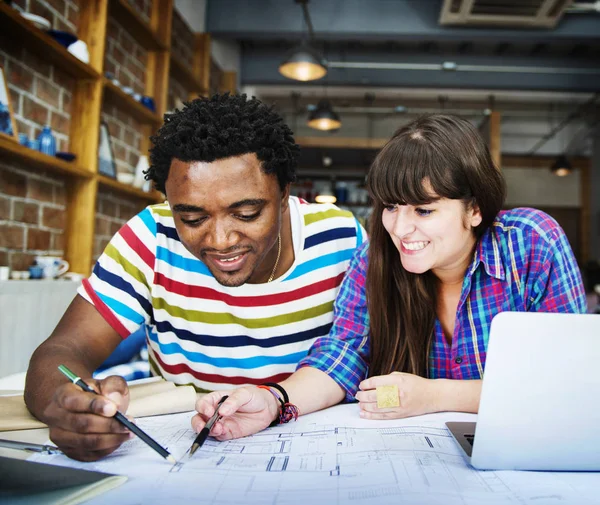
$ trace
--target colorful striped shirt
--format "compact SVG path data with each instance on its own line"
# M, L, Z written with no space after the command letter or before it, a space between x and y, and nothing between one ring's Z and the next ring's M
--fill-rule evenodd
M148 351L152 372L178 384L192 384L201 390L217 390L245 384L281 381L291 374L317 337L327 336L332 324L334 301L355 248L366 239L364 230L352 214L331 205L308 204L290 196L290 211L295 260L287 273L269 283L226 287L218 283L204 263L189 252L179 240L168 203L150 206L126 223L113 238L96 264L90 278L84 281L78 293L93 305L124 339L143 324L148 325Z
M538 210L520 208L500 212L492 226L486 231L477 244L472 261L466 273L457 310L454 334L450 344L445 337L440 322L436 317L433 343L429 358L429 378L478 379L483 377L491 320L499 312L514 311L585 313L586 300L580 272L565 234L553 218ZM306 358L297 367L310 366L320 369L332 377L347 393L346 400L351 401L358 390L359 383L367 377L369 360L369 320L365 291L365 284L368 256L366 243L356 251L335 304L334 324L329 335L316 341Z

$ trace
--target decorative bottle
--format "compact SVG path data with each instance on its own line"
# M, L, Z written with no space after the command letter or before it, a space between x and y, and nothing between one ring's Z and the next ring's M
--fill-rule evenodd
M54 135L53 135L49 126L44 126L41 132L36 139L39 141L39 151L45 154L52 156L56 155L56 140Z

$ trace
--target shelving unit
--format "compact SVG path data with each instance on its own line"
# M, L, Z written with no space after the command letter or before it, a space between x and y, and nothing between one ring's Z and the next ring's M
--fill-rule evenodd
M45 59L59 68L72 77L80 79L96 79L101 75L96 70L89 65L83 62L68 52L66 48L57 42L49 35L35 26L30 22L21 16L18 12L2 2L0 5L0 25L5 33L22 42L24 46L33 52L43 54Z
M126 93L120 88L104 77L103 82L105 96L107 101L113 102L117 107L123 110L133 117L139 122L143 124L147 124L157 128L162 122L161 117L137 101L130 95Z
M101 186L115 190L119 193L132 196L152 202L159 203L165 200L165 198L163 194L157 191L146 192L140 189L127 184L122 183L114 179L102 175L98 175L98 182Z
M46 169L58 174L79 177L88 178L92 177L92 174L79 166L75 162L69 162L44 154L21 145L14 141L4 137L0 136L0 153L8 159L11 159L26 163L28 167L42 169Z
M155 203L164 201L164 196L157 191L145 192L98 173L98 152L99 130L103 100L108 100L124 113L136 119L141 125L141 152L146 153L150 146L149 136L162 124L162 117L166 110L169 69L172 60L175 74L198 93L207 88L208 76L203 74L208 68L207 61L210 39L205 33L197 36L196 55L193 72L175 61L170 54L171 28L173 0L154 0L149 23L145 21L126 0L87 0L80 3L78 37L87 44L90 56L89 65L80 61L44 32L26 20L15 10L0 1L0 25L5 33L32 52L40 56L74 79L72 94L70 133L69 137L70 149L76 156L76 160L70 163L27 148L8 138L0 138L0 157L17 160L26 169L44 169L65 177L67 197L67 220L64 257L69 261L72 271L87 275L92 268L96 201L99 189L107 189L136 199L143 203ZM144 95L154 97L156 112L150 111L103 76L105 44L109 12L148 52Z

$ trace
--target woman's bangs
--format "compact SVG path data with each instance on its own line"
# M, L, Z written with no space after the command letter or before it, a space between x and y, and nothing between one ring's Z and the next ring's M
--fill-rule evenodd
M373 163L367 178L367 187L371 197L374 201L384 204L397 204L424 205L436 200L442 195L434 196L431 192L432 188L439 186L436 175L443 173L439 158L432 151L431 147L422 139L405 138L393 139L379 153Z

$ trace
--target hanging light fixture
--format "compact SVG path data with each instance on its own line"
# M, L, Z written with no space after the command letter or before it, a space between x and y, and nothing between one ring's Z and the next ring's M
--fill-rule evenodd
M341 127L341 121L338 114L333 109L328 99L321 99L316 108L309 113L307 125L312 128L323 131L329 131L337 129Z
M572 167L565 155L559 155L551 167L551 171L557 176L562 177L569 175L572 171Z
M308 0L295 0L302 5L304 20L308 28L308 41L304 40L290 52L284 61L279 67L279 71L283 76L293 80L308 81L319 79L326 75L327 71L325 60L314 48L310 47L309 41L314 41L314 33L307 5Z

